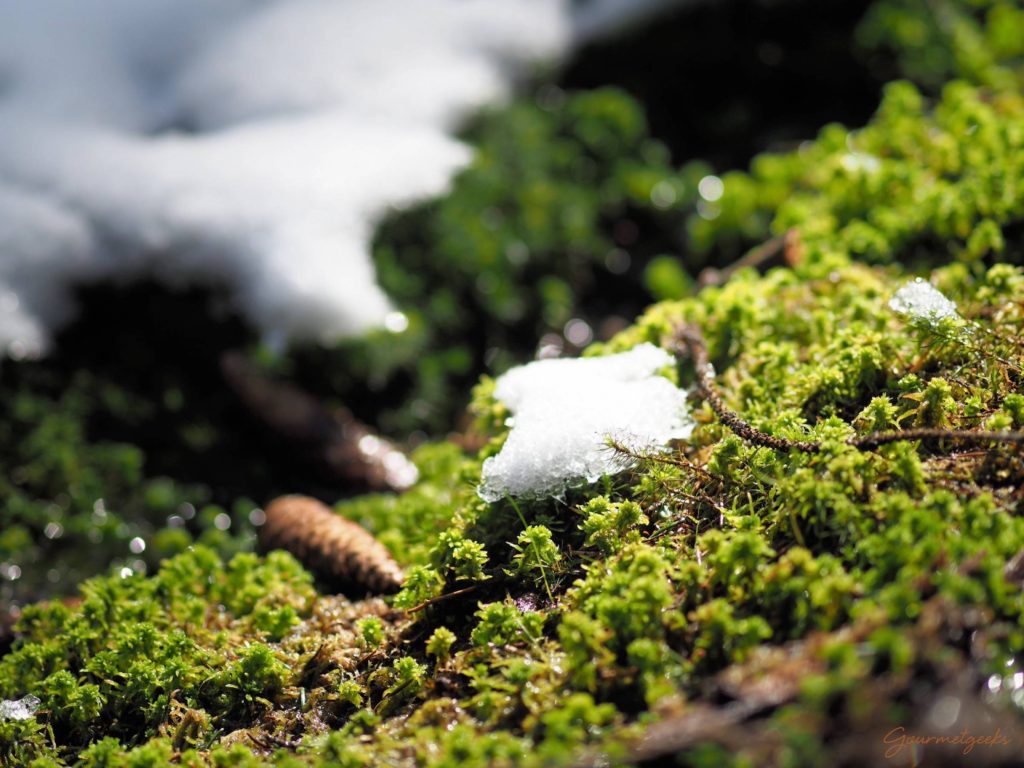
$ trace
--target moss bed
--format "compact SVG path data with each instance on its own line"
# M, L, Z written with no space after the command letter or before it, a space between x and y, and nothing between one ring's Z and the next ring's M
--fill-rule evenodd
M43 563L64 563L51 591L72 596L23 605L0 665L0 699L40 698L35 718L0 720L0 765L160 766L444 766L672 764L702 766L962 765L1017 765L1024 748L1024 459L1020 444L907 439L864 451L847 443L852 436L913 427L1011 432L1024 429L1024 11L1007 2L922 3L893 0L873 4L855 35L908 78L887 84L876 112L862 129L830 125L796 148L759 154L744 172L690 162L675 168L662 144L648 136L641 107L621 90L602 90L519 103L479 119L468 135L480 149L448 197L384 223L376 248L383 283L410 314L410 331L394 343L355 342L339 350L299 350L275 359L239 327L223 323L224 342L315 388L349 391L357 374L377 382L385 432L429 422L434 434L458 428L467 434L416 440L420 480L406 493L363 495L336 501L336 512L369 528L407 570L405 588L392 598L331 596L289 554L252 552L259 507L245 498L247 436L211 421L223 402L174 372L139 386L118 379L115 368L59 360L6 367L0 436L4 469L0 561L38 575L21 602L46 592ZM454 417L480 371L501 371L570 319L617 316L651 297L662 298L627 326L615 324L583 353L596 356L649 342L671 349L681 323L702 329L724 403L754 427L778 438L821 442L817 452L759 446L735 433L694 393L695 434L666 454L633 456L630 470L560 498L485 503L475 494L483 460L500 450L508 416L485 375L472 391L472 426ZM901 315L888 306L895 290L916 277L926 278L957 304L960 317L933 323ZM234 447L240 468L222 484L190 466ZM250 495L324 488L300 472L255 487ZM132 444L155 413L179 432L162 443ZM640 235L624 278L615 257L626 219ZM965 732L993 742L903 745L899 735L957 737ZM682 352L671 375L683 388L694 385L693 361ZM413 300L436 284L435 305L416 315ZM600 298L621 278L621 303ZM763 242L738 269L720 269ZM698 182L721 180L720 196ZM149 547L125 554L136 537Z

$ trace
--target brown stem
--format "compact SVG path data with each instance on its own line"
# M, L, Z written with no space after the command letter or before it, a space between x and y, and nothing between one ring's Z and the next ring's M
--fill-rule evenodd
M819 452L823 445L818 441L797 441L768 434L754 427L725 405L714 381L714 369L709 359L705 339L699 327L693 323L676 327L673 343L675 353L687 352L694 364L698 391L723 423L739 436L751 443L779 450L793 449L811 453ZM1024 445L1024 431L954 430L935 428L914 428L906 430L877 432L848 439L845 444L862 450L871 449L890 443L909 440L946 441L964 444L995 442Z
M771 435L756 428L726 406L714 382L715 371L708 357L706 343L699 327L693 324L688 324L677 328L675 336L677 340L682 342L694 363L698 391L723 423L739 436L751 443L779 450L797 449L806 452L818 452L821 447L820 443L808 441L795 441ZM681 349L677 343L677 353Z
M725 284L736 271L745 267L764 268L785 264L793 267L802 257L802 248L798 233L794 228L784 234L770 239L746 252L741 258L721 269L710 267L704 269L698 276L698 286L702 288L710 286L719 286Z
M722 482L722 478L716 476L682 456L675 456L665 453L659 453L635 450L616 438L609 438L609 446L617 452L639 462L648 462L669 465L691 472L707 482L718 484Z
M427 600L417 605L407 609L407 613L413 613L421 611L430 606L458 596L470 593L479 589L479 585L472 585L467 587L437 596Z
M351 412L343 408L330 408L308 393L292 384L270 378L239 352L228 351L221 356L221 368L224 378L243 404L264 424L339 479L372 491L403 491L417 479L417 469L396 446L356 419Z

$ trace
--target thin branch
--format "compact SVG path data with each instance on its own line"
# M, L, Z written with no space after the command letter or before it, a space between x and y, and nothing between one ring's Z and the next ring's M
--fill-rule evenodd
M346 408L332 408L293 384L270 377L238 351L227 351L220 360L222 377L244 406L267 427L311 461L352 486L373 491L405 491L417 478L417 469L398 447L358 420Z
M746 252L740 259L721 269L710 267L703 269L698 277L698 286L702 288L710 286L719 286L724 284L740 269L748 267L761 268L784 264L792 266L800 260L802 249L797 231L792 229L781 235L770 239Z
M751 443L779 450L795 449L806 452L818 452L821 447L821 443L808 441L796 441L771 435L756 428L726 406L716 386L714 369L709 359L705 340L699 327L694 324L688 324L675 329L676 352L687 350L694 364L698 391L723 423L739 436Z
M407 613L415 613L421 611L430 606L461 595L470 593L479 589L481 585L472 585L467 587L437 596L420 603L406 610Z
M656 463L672 466L689 471L706 481L718 484L722 483L722 478L716 476L682 456L673 454L643 451L639 451L614 438L610 437L607 444L617 452L637 461Z
M706 342L700 328L694 324L677 326L673 340L673 351L677 354L687 352L693 362L696 373L697 390L723 423L739 436L751 443L779 450L793 449L810 453L819 452L822 448L821 441L797 441L768 434L756 428L726 406L714 382L715 372L708 356ZM976 444L994 442L1024 445L1024 431L956 430L933 428L915 428L906 430L877 432L848 439L845 444L862 450L871 449L894 442L911 440L944 441L966 444Z

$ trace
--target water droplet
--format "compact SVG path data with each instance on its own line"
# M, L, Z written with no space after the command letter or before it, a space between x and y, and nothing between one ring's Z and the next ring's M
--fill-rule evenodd
M407 316L403 313L398 311L388 312L384 319L384 326L390 333L400 333L404 331L408 328L409 322Z
M365 456L370 456L376 453L381 448L381 443L379 439L372 435L366 435L359 439L358 444L359 451Z
M702 178L698 183L698 192L703 199L709 202L715 202L721 199L724 193L724 182L717 176L713 175L709 175Z
M716 219L721 213L721 208L717 205L708 203L703 200L697 202L697 212L700 217L708 221Z
M605 266L608 271L614 274L623 274L629 269L631 262L631 258L627 251L620 249L614 249L609 251L605 258Z
M385 457L383 461L389 483L396 488L403 489L412 486L418 479L418 468L402 454L396 451L391 451Z
M652 189L650 195L651 200L654 206L661 210L669 209L677 200L678 196L674 186L669 180L663 180L655 185Z
M945 695L940 698L932 708L930 715L930 720L933 726L940 730L945 730L952 727L956 722L959 716L961 707L961 703L959 699L953 696Z
M548 333L541 337L536 355L537 359L548 359L560 357L563 350L563 339L559 334Z
M871 154L860 152L850 152L843 156L840 162L847 171L853 173L873 173L878 171L881 167L881 163L879 159Z
M506 246L505 254L510 263L516 266L521 266L529 260L530 253L528 247L520 241L515 241Z
M578 347L583 347L590 343L593 338L593 331L589 324L585 321L579 318L572 318L564 327L564 336L570 343Z

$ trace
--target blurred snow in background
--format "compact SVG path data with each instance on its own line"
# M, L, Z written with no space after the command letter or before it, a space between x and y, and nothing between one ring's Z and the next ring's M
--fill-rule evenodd
M390 308L375 279L368 249L374 222L388 208L441 192L470 155L450 134L458 121L474 108L500 98L528 62L563 55L582 35L592 36L657 3L616 0L373 0L14 0L0 0L0 349L18 358L45 352L51 330L73 312L67 291L72 284L99 279L153 276L169 281L222 280L234 288L241 307L270 339L337 338L379 323Z

